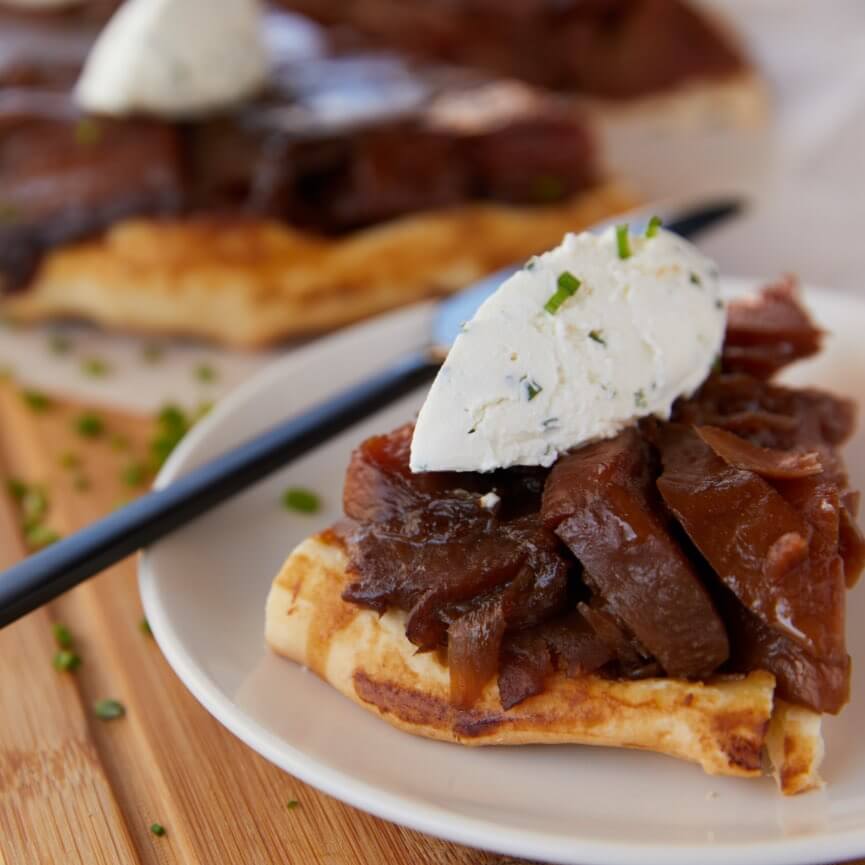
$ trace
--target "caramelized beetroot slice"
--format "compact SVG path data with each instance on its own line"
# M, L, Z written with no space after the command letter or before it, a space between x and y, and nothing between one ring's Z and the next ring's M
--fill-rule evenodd
M364 441L352 454L344 483L343 503L346 516L357 521L381 521L400 516L409 508L420 506L436 497L457 498L475 503L474 491L488 492L491 485L480 476L469 473L458 475L454 473L429 473L413 474L409 467L410 448L414 426L407 424L386 435L374 436Z
M614 657L607 645L603 642L578 612L573 612L567 616L547 622L540 629L552 654L556 668L570 678L591 674L612 661Z
M865 565L865 538L853 515L846 506L842 506L839 530L839 549L844 565L845 581L848 588L852 588L857 583Z
M821 345L822 332L816 327L798 301L794 279L788 277L763 289L759 295L734 301L728 305L728 321L723 353L723 366L726 371L744 372L759 378L767 378L788 364L817 353Z
M823 470L819 453L815 451L793 451L773 449L760 447L733 433L717 427L704 426L696 428L697 433L712 450L728 464L734 467L753 471L766 478L795 478L818 474Z
M725 605L726 619L730 633L733 656L730 663L731 670L745 672L764 669L776 676L778 696L791 702L807 706L818 712L837 713L849 699L850 679L850 658L845 655L834 661L820 661L794 641L766 625L756 616L745 609L731 597Z
M550 620L532 629L507 635L503 643L499 676L499 692L503 708L508 709L529 697L542 692L547 679L555 670L571 678L591 674L613 660L613 655L576 611L565 616Z
M497 599L471 610L450 626L448 630L448 666L450 678L450 699L455 706L467 708L475 703L487 682L494 676L498 668L501 643L505 630L505 622L501 601Z
M851 436L855 426L856 407L852 402L815 389L791 389L741 374L727 374L719 376L711 376L693 399L677 402L673 417L675 421L686 424L717 426L731 431L757 445L777 449L812 448L826 445L835 446L841 444Z
M603 598L609 608L672 676L698 677L710 674L728 657L728 647L725 629L694 569L667 530L652 499L647 450L636 429L629 429L612 439L587 446L559 460L551 472L544 494L543 517L584 565L586 583Z
M597 636L621 665L628 667L638 667L643 665L649 656L623 628L599 597L595 597L588 603L582 603L578 604L578 610Z
M527 699L543 692L547 680L553 671L551 654L545 639L538 632L539 628L526 632L518 632L507 637L502 649L498 679L500 701L503 709L507 710Z
M812 567L811 551L803 561L801 543L810 544L813 530L804 516L773 487L756 473L728 466L691 428L667 424L659 435L664 471L657 483L663 497L688 535L724 583L746 606L779 632L784 633L818 656L834 657L844 653L843 634L837 627L843 619L843 598L817 568ZM801 479L791 483L804 484L808 479Z

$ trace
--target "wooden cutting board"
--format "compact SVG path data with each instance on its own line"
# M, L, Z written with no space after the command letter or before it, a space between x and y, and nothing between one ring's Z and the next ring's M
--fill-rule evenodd
M227 732L190 696L163 659L153 639L142 632L134 561L129 560L0 632L0 864L5 865L134 865L386 865L503 865L518 861L439 841L368 816L318 792L272 766ZM129 466L146 455L154 426L151 419L97 409L106 430L96 438L83 438L76 430L85 408L67 403L42 404L24 398L9 382L0 382L0 477L6 490L10 478L44 486L50 503L44 523L60 533L69 533L102 515L139 490L129 485ZM8 495L0 494L0 569L25 555L18 505ZM70 628L83 664L73 673L57 672L51 663L56 649L52 628L58 622ZM92 711L95 700L114 697L126 706L125 718L100 721ZM158 821L167 832L159 838L149 828Z
M184 688L163 659L154 641L140 630L142 614L137 591L135 561L131 559L0 632L0 861L5 865L128 865L132 863L194 865L357 865L393 863L428 865L501 865L512 860L442 842L376 819L315 791L263 760L212 719ZM106 431L96 439L82 438L75 429L84 408L60 403L35 411L9 383L0 383L0 474L5 492L10 478L45 486L50 503L46 524L61 533L71 532L105 513L136 491L122 478L128 466L146 454L154 423L149 419L98 409ZM0 569L25 555L15 502L0 494ZM51 664L56 648L51 626L62 622L71 630L82 664L75 673L58 673ZM114 697L126 706L126 718L101 722L92 711L95 700ZM166 835L155 837L149 828L156 821L165 827Z

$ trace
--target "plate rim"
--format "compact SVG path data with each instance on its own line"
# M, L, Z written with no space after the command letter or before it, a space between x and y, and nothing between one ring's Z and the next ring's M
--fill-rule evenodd
M478 849L569 865L642 865L655 861L670 865L690 865L698 859L707 865L728 865L732 856L739 865L808 865L815 862L815 845L819 845L818 861L842 860L865 854L865 827L759 841L683 843L597 840L506 826L386 791L347 772L327 766L255 721L211 679L186 649L169 624L156 590L157 577L148 549L139 556L139 590L145 614L160 650L179 679L206 711L247 746L284 771L336 799L375 816L436 837ZM268 390L295 366L310 362L319 354L328 354L337 344L361 338L375 327L429 314L432 304L424 302L371 319L318 340L268 364L218 403L212 412L185 437L158 475L155 486L161 488L182 474L201 443L256 392ZM865 310L865 301L852 294L803 284L803 295L819 294L824 302L854 304ZM724 277L724 289L735 296L766 280L741 277Z

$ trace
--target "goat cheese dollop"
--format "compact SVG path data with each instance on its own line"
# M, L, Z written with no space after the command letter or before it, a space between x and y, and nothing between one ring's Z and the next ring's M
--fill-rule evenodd
M269 75L268 53L263 31L261 9L257 0L127 0L112 17L93 46L76 87L76 100L86 111L110 115L122 115L139 112L171 117L195 115L213 111L244 99L262 87Z
M415 472L447 470L484 472L517 465L550 466L560 453L597 439L611 437L643 416L669 417L675 399L689 396L705 381L722 349L726 320L717 267L691 244L673 233L652 228L647 236L629 235L623 226L600 233L569 234L558 248L534 258L484 302L456 339L420 411L412 441L411 468Z

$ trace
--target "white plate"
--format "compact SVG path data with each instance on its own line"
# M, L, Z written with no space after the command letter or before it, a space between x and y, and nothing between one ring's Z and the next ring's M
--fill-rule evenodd
M271 579L294 544L339 516L342 479L350 449L366 435L386 430L411 417L420 400L419 394L387 410L147 552L141 564L141 592L150 625L170 664L197 699L225 726L270 761L333 796L385 818L447 839L510 854L563 863L740 863L807 863L834 861L865 854L865 662L854 665L854 701L839 718L826 721L828 789L794 799L782 800L770 779L748 781L708 777L692 765L656 755L608 749L563 746L470 749L418 739L390 728L296 665L269 655L262 640L264 605ZM421 306L378 319L319 342L272 365L220 405L182 444L158 479L161 484L423 342L430 309ZM833 387L865 403L865 366L862 362L865 305L854 298L814 291L807 297L817 318L833 333L821 358L801 365L792 378ZM321 492L327 508L315 517L288 514L278 505L281 490L296 483ZM865 489L865 429L848 449L854 483ZM853 658L865 658L865 629L850 628ZM850 622L862 622L864 594L851 594Z

